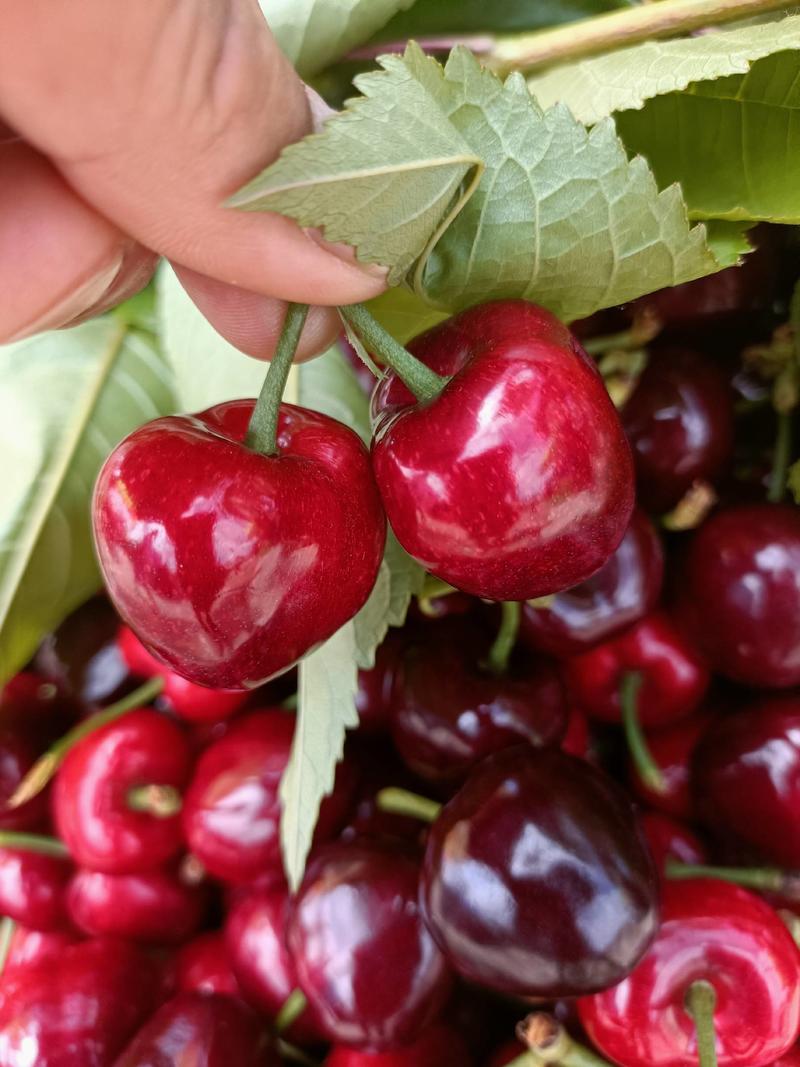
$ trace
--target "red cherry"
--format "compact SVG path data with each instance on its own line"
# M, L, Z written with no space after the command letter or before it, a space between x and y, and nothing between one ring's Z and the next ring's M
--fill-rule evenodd
M225 938L232 969L242 993L251 1005L274 1020L298 984L294 962L286 943L286 929L290 902L287 888L281 886L270 889L260 890L242 898L230 909L225 927ZM308 1006L287 1032L288 1039L299 1043L314 1043L325 1039L325 1032L315 1010Z
M372 1052L340 1046L333 1047L324 1061L324 1067L468 1067L471 1059L468 1046L456 1029L444 1023L435 1023L421 1034L412 1044L389 1051Z
M13 676L0 691L0 720L4 729L23 739L38 751L43 750L69 730L84 709L60 687L40 674L26 671Z
M800 509L787 505L755 504L728 508L715 514L693 533L677 594L679 612L697 646L706 653L714 670L734 680L767 689L800 685L800 583L796 580L800 564Z
M657 922L655 870L627 795L598 769L559 750L519 746L490 756L479 765L430 827L423 871L422 904L429 927L461 976L493 990L517 996L554 998L604 988L627 974L639 960L655 934Z
M252 712L234 723L223 737L209 746L200 757L184 801L183 818L184 831L189 847L209 873L232 884L248 883L267 873L282 876L279 830L281 810L278 792L280 780L289 758L295 725L295 715L274 709ZM337 786L322 805L316 831L317 842L331 837L343 822L355 785L352 767L344 760L337 773Z
M324 415L282 404L278 432L279 457L269 457L251 451L242 444L254 404L250 400L219 405L195 416L173 416L151 422L124 439L105 463L96 487L93 512L97 549L109 592L122 617L156 655L191 681L216 688L253 688L293 665L302 655L332 634L363 605L373 586L384 548L385 521L364 445L353 431Z
M114 1063L114 1067L164 1067L181 1064L199 1067L279 1067L281 1061L264 1026L250 1009L234 998L216 994L180 993L163 1005L139 1031L123 1053Z
M3 994L0 1000L0 1063L5 1067L21 1067L29 1064L38 1067L109 1067L137 1028L156 1006L155 998L158 988L158 970L154 962L133 946L114 940L89 940L64 948L57 960L43 959L39 964L15 969L3 976Z
M182 790L189 779L191 757L187 740L181 728L167 717L148 708L131 712L89 734L69 751L56 777L53 798L54 815L58 831L77 863L88 868L113 873L133 873L158 867L179 852L182 846L180 818L176 815L152 814L145 810L134 810L133 798L137 790L151 786Z
M231 968L231 963L223 931L216 931L199 935L179 949L175 959L176 985L178 992L189 992L225 994L231 996L240 996L240 988Z
M678 819L689 820L693 817L693 804L690 791L690 769L694 751L703 735L709 728L715 716L704 711L700 711L675 723L648 732L646 741L649 753L661 774L663 788L660 792L653 789L638 774L633 762L629 760L629 780L632 790L651 806Z
M664 725L689 714L703 698L709 682L709 673L703 661L663 613L657 611L620 635L586 652L563 661L563 673L569 692L578 705L591 716L606 722L621 722L620 686L624 675L635 672L640 673L642 684L638 696L639 719L644 727Z
M663 875L667 859L675 860L688 864L703 864L707 862L706 850L697 836L687 827L675 820L659 812L647 811L640 816L640 823L658 871Z
M73 870L72 863L67 859L23 849L0 848L0 914L9 917L33 930L50 931L65 927L68 923L65 896L66 887Z
M766 903L747 891L722 881L694 880L664 886L661 931L639 966L620 984L579 1002L580 1016L587 1033L602 1053L625 1067L682 1067L698 1063L694 1021L684 1006L687 992L694 982L709 982L716 995L714 1019L719 1067L764 1067L786 1052L795 1041L800 1023L800 955L784 924Z
M527 655L514 656L506 672L499 676L483 666L490 647L479 632L455 619L452 624L440 623L426 631L405 650L393 690L392 737L399 754L412 771L424 780L449 782L461 780L482 757L525 740L535 746L558 744L566 731L567 715L566 699L560 679L549 662Z
M699 353L682 348L666 348L653 353L621 413L624 428L633 450L637 479L637 501L650 512L664 512L674 507L697 481L713 481L729 461L733 450L734 419L733 394L728 378L718 363Z
M75 933L68 930L36 931L16 924L10 943L8 953L2 973L4 983L13 970L19 969L24 970L30 967L36 968L40 965L57 963L65 949L79 942L81 938Z
M205 887L185 884L175 873L160 870L129 874L116 875L80 869L73 877L68 890L67 901L70 916L75 926L91 936L111 936L149 943L177 944L185 940L195 932L203 920L208 902Z
M654 609L660 595L663 576L663 552L657 531L645 513L637 509L619 547L597 573L577 586L557 594L544 605L523 604L519 639L537 650L560 658L582 652L618 634Z
M695 750L692 766L692 780L698 815L709 827L725 836L732 834L778 864L794 868L800 867L800 697L784 697L762 702L731 716L717 719Z
M402 545L432 573L467 593L493 600L523 600L555 593L584 581L602 566L619 545L634 507L632 458L617 415L596 369L567 328L544 309L522 301L500 301L469 309L418 337L409 347L412 352L437 373L454 376L434 400L417 404L393 372L381 379L372 398L375 423L372 455L376 478L391 525Z
M579 758L588 759L591 751L591 737L588 719L580 709L573 707L569 710L567 729L560 746L563 751Z
M772 1067L800 1067L800 1049L794 1048L772 1064Z
M399 852L371 844L334 844L323 847L309 865L289 921L288 942L295 961L299 986L318 1015L331 1041L378 1051L414 1041L442 1009L450 990L450 974L443 957L423 923L418 904L419 869L415 861Z

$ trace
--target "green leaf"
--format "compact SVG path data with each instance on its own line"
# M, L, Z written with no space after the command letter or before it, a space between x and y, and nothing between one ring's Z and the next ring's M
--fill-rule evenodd
M588 17L621 8L635 6L636 0L507 0L491 3L486 0L420 0L409 11L398 14L376 35L376 40L391 41L428 35L446 35L466 33L531 31Z
M304 407L311 408L338 420L351 428L368 444L371 436L369 408L369 400L347 360L339 347L335 344L326 353L295 368L297 384L295 402Z
M397 13L411 7L415 0L261 0L262 10L282 49L303 77L309 77L366 41ZM424 6L425 0L421 0L420 6Z
M0 500L0 682L22 667L44 634L101 587L90 529L90 500L96 475L109 452L121 438L144 422L173 410L169 371L151 336L107 317L64 331L48 333L0 349L0 453L3 457L3 491Z
M402 626L405 621L411 598L421 593L425 579L425 571L402 547L390 529L387 533L387 540L384 561L389 570L390 594L386 617L389 626Z
M788 486L793 496L796 503L800 504L800 461L796 461L789 469L788 478Z
M641 110L621 112L617 117L618 128L629 150L645 154L661 186L679 180L692 217L738 220L764 220L782 223L800 223L800 69L800 52L784 51L755 62L748 74L695 83L682 93L672 93L649 100Z
M470 188L462 191L462 181L479 177L481 162L441 113L429 86L419 80L400 56L383 58L384 71L362 75L356 83L364 95L351 102L349 109L328 120L322 133L314 134L285 149L280 158L230 199L230 205L250 210L281 211L304 225L324 225L326 237L331 241L345 240L356 248L361 259L390 267L389 284L400 281L424 252L435 233L457 210Z
M753 63L775 52L800 47L800 17L793 16L777 21L720 30L710 34L664 41L651 41L578 62L559 65L544 73L528 79L528 86L542 108L547 108L558 102L564 102L580 121L591 124L615 112L641 108L651 98L684 90L693 83L712 81L726 76L747 74Z

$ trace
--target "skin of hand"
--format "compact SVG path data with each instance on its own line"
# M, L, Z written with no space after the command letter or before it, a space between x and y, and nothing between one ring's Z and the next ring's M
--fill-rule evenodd
M168 258L200 310L238 348L260 358L270 358L279 334L287 300L313 304L298 353L300 359L324 349L340 330L334 306L368 299L385 289L385 270L356 263L351 248L333 245L278 214L239 212L224 207L225 199L314 127L325 105L310 94L278 47L255 0L1 0L0 17L0 343L84 320L135 293L149 278L159 255Z

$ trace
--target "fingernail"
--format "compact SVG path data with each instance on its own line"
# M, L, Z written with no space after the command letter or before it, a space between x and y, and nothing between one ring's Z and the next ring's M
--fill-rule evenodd
M321 95L309 86L305 85L305 92L307 97L312 124L313 132L320 132L325 122L328 118L336 113L335 110L328 105Z
M45 331L59 328L76 319L102 300L104 296L114 285L123 263L124 256L121 251L111 263L107 263L103 268L86 280L32 321L29 322L9 337L0 339L0 343L12 343Z

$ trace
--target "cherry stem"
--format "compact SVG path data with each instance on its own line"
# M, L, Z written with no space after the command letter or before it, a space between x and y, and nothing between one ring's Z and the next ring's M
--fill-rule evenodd
M31 800L41 792L53 777L68 753L75 745L96 730L110 723L130 711L151 703L164 689L164 677L158 676L149 680L132 692L115 703L83 720L50 747L31 767L7 802L7 808L13 809Z
M628 351L640 348L647 344L656 337L662 328L662 324L653 312L646 309L637 315L630 327L626 330L614 334L589 338L580 343L587 353L593 356L602 355L611 351Z
M303 992L296 987L288 996L277 1014L274 1025L277 1033L282 1034L288 1030L299 1018L307 1008L308 1002Z
M563 1025L553 1016L544 1012L536 1012L526 1017L517 1028L517 1037L529 1047L529 1052L516 1060L508 1067L528 1065L555 1064L561 1067L612 1067L607 1061L600 1057L587 1047L575 1041L568 1033Z
M288 377L309 309L307 304L288 303L287 309L277 347L269 366L262 388L250 420L245 438L246 447L265 456L279 456L277 436L280 408Z
M640 672L628 672L621 678L620 689L620 700L623 724L627 745L637 773L644 784L652 791L661 794L666 792L666 783L662 772L652 756L640 721L638 709L638 696L642 683L642 678Z
M386 331L362 303L339 307L340 313L368 348L387 366L392 369L419 401L424 402L432 401L439 395L449 380L437 374L409 352Z
M130 810L162 819L172 818L181 812L182 804L182 798L180 793L174 786L159 784L147 784L131 788L127 794L127 805Z
M504 73L514 70L530 71L557 63L598 54L652 39L669 37L784 8L786 0L661 0L657 3L645 4L544 31L497 38L486 64Z
M758 891L775 892L794 902L800 902L800 872L788 871L778 868L766 867L754 868L691 864L687 864L669 858L665 865L666 877L673 880L682 880L700 878L710 878L717 879Z
M0 922L0 978L5 969L10 951L11 945L17 926L16 921L6 916Z
M697 980L690 985L685 995L685 1009L693 1019L696 1032L699 1067L718 1067L716 1048L716 1037L714 1021L714 1011L716 1004L716 993L712 984L704 980Z
M65 844L60 840L51 836L31 833L11 831L0 831L0 848L32 852L59 858L69 857L70 853Z
M767 501L774 503L780 503L783 499L786 491L788 470L790 464L792 447L792 412L777 412L777 428L769 486L767 494Z
M395 787L389 787L379 791L376 797L377 806L381 811L417 819L431 824L437 817L442 807L441 803L404 789Z
M499 676L507 672L510 657L517 640L521 616L521 603L511 601L501 603L502 616L497 634L488 654L486 662L487 666L491 672Z

